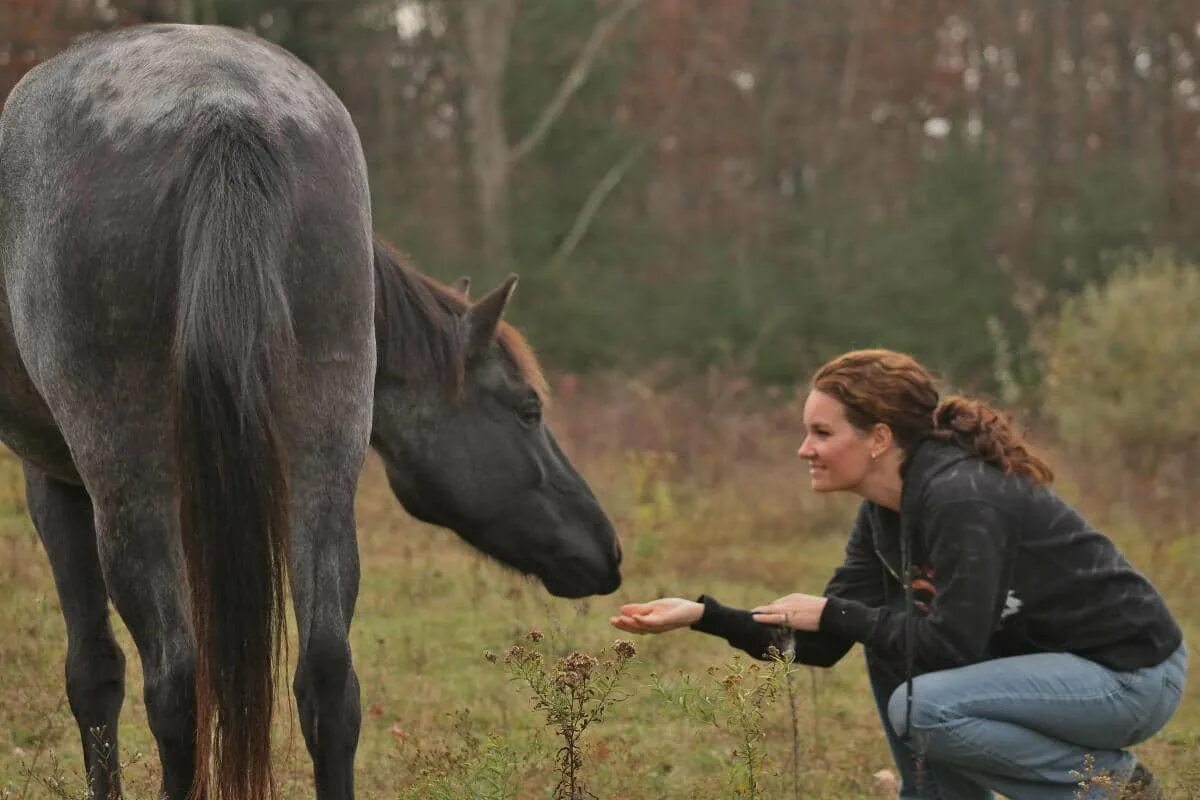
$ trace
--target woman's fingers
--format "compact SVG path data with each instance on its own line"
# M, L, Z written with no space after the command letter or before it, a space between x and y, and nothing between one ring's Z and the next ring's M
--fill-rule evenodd
M656 631L649 629L642 628L635 623L631 623L627 621L617 621L613 626L625 632L639 635L651 633L655 633Z
M633 633L660 633L678 626L672 625L667 621L657 617L645 614L634 615L622 614L623 615L610 618L610 624L622 630Z
M772 624L781 625L787 623L788 609L781 607L774 603L767 605L758 607L751 610L753 621L765 624Z
M652 604L648 603L631 603L620 606L620 613L625 616L645 615L651 613L654 609Z

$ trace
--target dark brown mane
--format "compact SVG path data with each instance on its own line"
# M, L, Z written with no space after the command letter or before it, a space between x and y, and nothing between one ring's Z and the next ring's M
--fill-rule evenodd
M471 304L463 294L412 268L392 246L377 237L373 240L377 290L376 322L379 368L438 382L450 397L459 398L463 390L466 362L464 335L460 320ZM533 350L517 329L502 321L497 332L502 351L521 377L546 401L549 387Z

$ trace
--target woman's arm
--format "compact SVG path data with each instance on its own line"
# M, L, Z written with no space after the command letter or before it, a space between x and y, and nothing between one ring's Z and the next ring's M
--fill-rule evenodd
M691 628L722 637L732 645L759 659L766 659L768 647L774 646L782 652L791 652L797 662L813 666L829 667L841 659L854 643L854 639L833 631L793 631L777 625L768 625L754 621L750 611L725 606L705 594L699 599L705 609L703 615ZM862 503L846 547L844 561L835 571L824 591L824 596L841 598L867 608L878 607L884 605L883 573L881 564L873 549L870 526L867 520L868 504Z

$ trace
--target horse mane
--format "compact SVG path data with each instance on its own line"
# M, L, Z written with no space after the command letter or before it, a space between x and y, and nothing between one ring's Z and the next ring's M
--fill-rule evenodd
M403 375L438 382L449 397L460 399L464 388L467 363L466 343L461 318L472 305L464 294L414 269L396 249L378 237L374 237L374 263L377 291L376 325L379 368ZM519 330L502 320L497 331L497 338L504 356L515 370L534 390L544 402L548 400L548 385L533 349Z

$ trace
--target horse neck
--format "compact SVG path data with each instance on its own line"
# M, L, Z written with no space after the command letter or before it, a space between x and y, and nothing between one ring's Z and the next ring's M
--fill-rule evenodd
M415 271L395 263L377 263L376 328L378 351L377 380L381 378L409 383L418 382L437 382L449 388L459 387L463 368L462 337L459 317L450 309L448 300L438 297L437 290Z

